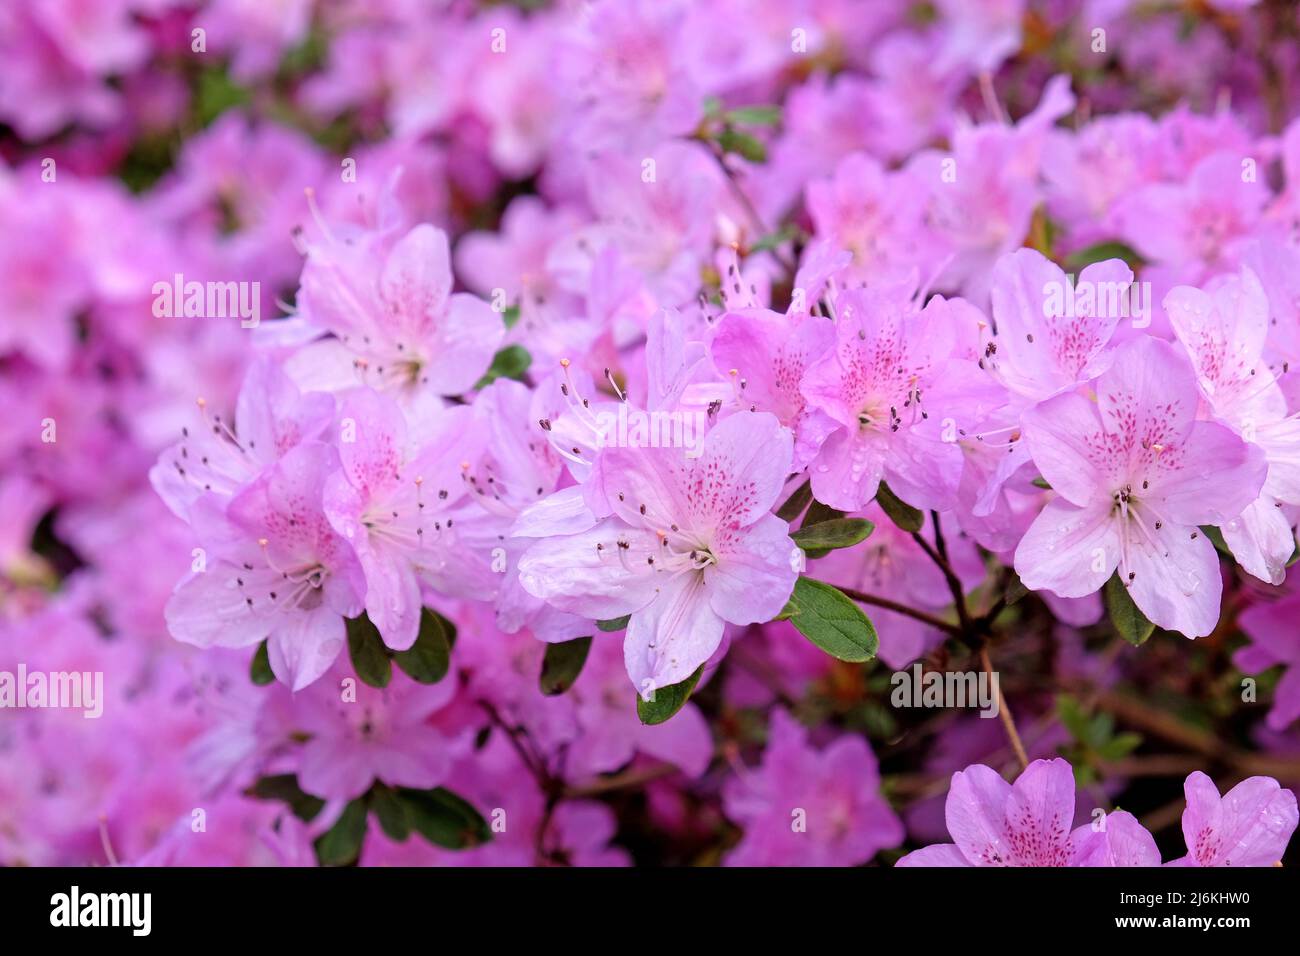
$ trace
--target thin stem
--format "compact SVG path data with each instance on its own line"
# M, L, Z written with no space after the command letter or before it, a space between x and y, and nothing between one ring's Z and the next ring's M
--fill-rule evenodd
M1003 695L999 684L995 684L990 657L986 648L981 648L979 653L982 666L991 686L997 686L999 715L1013 750L1023 770L1027 768L1029 763L1028 757L1015 724L1014 719Z
M941 630L953 636L962 637L964 633L961 627L938 617L891 600L846 587L839 587L840 591L855 601L883 608L907 616Z
M521 728L508 725L493 705L489 701L479 700L479 704L488 715L491 722L505 734L525 766L543 788L547 789L550 784L550 777L541 759L531 751L531 748L525 745L526 734Z
M932 511L931 516L938 548L932 544L919 532L913 533L912 537L942 572L952 595L959 620L961 635L970 642L978 640L966 603L963 587L946 556L946 545L942 536L938 513Z

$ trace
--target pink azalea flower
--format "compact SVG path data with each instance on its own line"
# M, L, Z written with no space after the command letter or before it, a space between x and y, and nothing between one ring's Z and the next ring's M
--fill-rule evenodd
M601 453L603 487L598 490L614 513L582 533L559 535L535 543L520 561L520 581L526 590L565 611L601 620L631 615L624 646L627 672L643 696L686 679L720 647L725 623L747 624L770 620L784 607L796 579L787 523L771 514L791 467L792 436L770 413L739 413L722 420L705 437L699 458L688 457L685 449L612 447Z
M578 116L577 136L582 143L598 148L612 146L648 147L691 131L700 118L703 93L697 86L687 59L686 6L678 0L663 4L640 0L608 0L595 5L575 30L565 56L561 57L562 75L582 109Z
M868 118L874 120L870 131L873 153L893 161L900 161L931 142L949 137L956 117L954 105L967 79L964 65L949 65L935 55L936 38L899 30L886 34L871 52L872 80L868 82L865 94ZM850 87L858 78L849 72L836 76L837 83ZM833 128L834 119L826 118L820 129ZM865 112L859 106L856 118Z
M561 38L553 20L537 16L508 18L505 10L496 10L490 16L492 26L507 31L510 57L498 56L484 48L466 93L475 111L483 117L491 129L489 152L494 165L509 179L522 179L536 171L561 127L562 92L551 79L555 66L555 49Z
M772 710L768 744L758 769L739 768L736 776L727 781L723 796L726 815L744 827L744 836L724 861L729 866L848 866L866 863L882 849L896 846L903 840L903 825L880 793L880 780L875 757L863 737L842 734L821 750L813 749L805 730L782 709Z
M1038 107L1013 127L992 123L958 128L953 137L953 149L947 156L929 150L915 155L905 168L928 187L929 197L926 220L951 251L939 283L943 288L956 288L978 305L986 303L988 283L995 261L1022 245L1040 195L1037 183L1044 146L1054 122L1074 109L1074 98L1064 77L1055 77L1046 84Z
M1021 45L1021 27L1026 5L1025 0L976 0L970 3L959 0L939 0L938 6L947 28L945 33L947 40L940 54L940 63L965 66L977 72L987 72L995 69Z
M1276 366L1300 365L1300 251L1287 243L1270 239L1265 239L1247 246L1242 259L1257 275L1268 298L1270 319L1265 356ZM1300 125L1297 125L1297 139L1300 139Z
M914 176L905 172L888 172L877 160L857 152L841 160L830 180L809 182L806 192L806 205L818 235L854 256L847 275L855 279L867 280L914 267L927 267L942 256L942 249L925 228L926 190Z
M0 353L19 352L41 366L53 369L63 368L70 362L76 338L75 314L86 306L90 291L84 267L67 247L65 237L76 231L72 207L60 196L44 190L33 193L22 188L6 169L0 173L0 212L12 231L9 238L0 245L0 307L7 318L0 326ZM25 176L36 176L35 170L26 170Z
M1235 151L1223 151L1201 159L1183 182L1152 184L1123 199L1119 221L1122 236L1145 257L1156 262L1178 266L1189 281L1198 282L1215 270L1236 265L1252 227L1258 222L1268 195L1265 185L1243 175L1242 156Z
M954 843L932 845L905 855L897 866L1051 867L1123 865L1132 866L1159 866L1159 855L1151 835L1126 813L1107 814L1104 829L1096 830L1090 823L1072 830L1076 806L1076 787L1072 768L1066 760L1034 760L1012 785L987 766L976 764L954 773L946 805L946 822Z
M370 389L358 389L346 395L340 402L339 470L327 479L323 493L324 510L333 528L352 546L366 578L366 611L390 648L405 651L416 641L422 609L421 580L444 593L462 597L490 598L494 583L487 565L466 546L465 529L477 516L463 508L466 492L465 469L481 447L470 424L474 413L466 406L442 410L410 427L396 401Z
M734 369L737 387L736 402L741 408L771 412L796 435L794 468L805 467L836 423L822 411L812 408L799 387L806 370L831 348L835 340L835 326L819 316L806 316L802 321L763 309L747 309L723 314L710 347L713 363L721 375L729 375Z
M1016 551L1014 564L1026 588L1049 590L1062 597L1081 597L1099 590L1116 570L1138 607L1157 625L1193 637L1209 634L1217 622L1222 584L1214 547L1198 529L1201 524L1222 525L1236 517L1257 496L1265 476L1264 456L1221 424L1195 420L1198 399L1194 378L1186 360L1165 343L1145 336L1118 349L1110 369L1097 378L1095 402L1074 391L1052 398L1024 414L1024 432L1033 460L1056 493L1026 533Z
M983 423L970 437L977 443L1000 451L972 509L976 518L987 516L998 503L998 496L1008 480L1030 462L1029 448L1021 438L1022 413L1038 402L1073 389L1096 377L1110 363L1112 340L1121 317L1130 313L1129 287L1133 280L1132 272L1121 260L1108 260L1085 267L1076 281L1035 249L1021 249L997 261L990 295L993 321L979 363L1007 388L1010 398L1007 408L994 416L999 424Z
M302 394L275 361L265 357L253 363L246 374L237 400L233 422L225 421L220 413L209 411L206 400L201 400L202 423L183 426L181 440L163 452L149 474L153 487L176 515L187 520L197 499L208 495L224 504L264 470L302 441L320 439L333 421L335 403L332 395L316 392Z
M562 642L590 634L590 622L557 609L524 590L519 580L519 558L532 542L530 538L511 534L511 527L529 505L545 501L556 489L563 463L553 444L542 439L537 423L549 414L537 411L543 406L543 389L532 392L520 382L501 378L478 393L475 399L473 429L486 437L486 448L464 475L466 487L479 507L488 513L487 523L500 522L498 539L492 546L504 549L507 561L495 598L496 625L509 634L527 627L537 639L548 642ZM557 429L553 426L547 437L552 437Z
M261 316L265 319L278 314L277 291L292 286L303 264L296 248L284 239L300 226L303 216L303 190L320 186L331 174L318 147L306 135L275 123L257 123L242 111L223 112L209 127L184 143L175 167L149 196L147 209L169 228L179 252L203 261L205 275L200 276L197 269L186 268L186 279L259 281L261 285ZM156 278L170 278L187 258L173 259Z
M996 375L1012 393L1030 401L1041 401L1095 378L1109 363L1111 338L1129 302L1128 289L1134 274L1121 260L1113 259L1086 266L1076 279L1068 279L1063 270L1034 249L1021 249L998 261L991 291L993 348L985 348L982 365Z
M337 451L318 440L299 444L232 499L227 509L223 528L201 570L193 571L179 583L166 609L167 626L177 639L199 646L245 647L267 639L271 668L279 680L297 691L320 678L345 644L344 618L360 614L364 589L359 567L346 541L331 528L323 509L323 491L329 475L340 467Z
M1071 227L1070 239L1075 242L1103 241L1114 234L1114 224L1122 207L1122 198L1144 185L1158 181L1160 174L1156 124L1144 113L1125 113L1099 117L1077 130L1054 129L1045 144L1043 168L1049 206L1054 218Z
M251 0L216 0L204 10L204 25L213 37L213 43L232 55L232 74L242 82L250 82L273 71L284 53L289 47L304 40L311 26L312 0L287 0L274 4L261 4Z
M662 306L680 306L695 299L699 284L699 270L711 251L716 213L721 197L721 175L711 157L698 144L671 140L661 144L643 159L618 152L599 153L584 165L587 197L598 219L555 245L548 258L548 266L563 286L575 292L585 292L596 279L592 273L607 245L616 246L624 262L634 268ZM653 169L643 165L653 161Z
M1281 584L1296 546L1291 519L1283 505L1300 506L1300 417L1288 413L1287 398L1263 358L1269 326L1269 303L1259 280L1251 270L1243 269L1240 275L1225 276L1211 283L1204 292L1192 287L1177 287L1164 297L1164 305L1177 336L1189 354L1203 398L1218 419L1262 449L1268 460L1268 474L1260 494L1241 514L1221 527L1224 539L1243 568L1251 574L1274 585Z
M987 388L987 380L973 362L954 354L963 334L940 298L918 310L906 282L884 288L851 290L836 298L836 347L807 369L800 387L811 408L825 412L839 426L825 441L809 470L816 499L839 510L856 511L872 499L882 478L903 499L922 507L948 508L961 478L962 454L956 443L958 422L973 412L971 395Z
M456 680L448 679L433 685L421 685L401 674L395 674L388 687L381 690L356 682L354 700L342 700L337 681L322 681L294 700L298 728L311 736L302 749L297 780L306 792L331 800L352 800L368 790L375 779L394 787L429 789L444 783L457 757L468 749L468 741L449 739L428 723L431 716L445 707L456 694ZM340 679L351 672L335 668Z
M1251 639L1251 644L1238 650L1234 656L1234 664L1246 673L1256 674L1281 663L1285 669L1274 691L1273 705L1267 716L1267 725L1275 731L1283 731L1300 716L1300 635L1295 626L1300 607L1300 594L1290 593L1275 601L1255 603L1239 616L1240 629Z
M1281 788L1273 778L1257 776L1246 779L1221 796L1214 782L1204 773L1197 771L1189 775L1184 784L1187 806L1182 817L1182 829L1189 853L1170 863L1174 866L1231 867L1273 866L1280 861L1300 819L1294 792Z
M656 725L644 725L639 719L627 689L622 657L612 636L596 634L582 673L569 693L575 703L576 735L568 747L564 765L567 778L574 780L620 769L638 754L675 764L687 777L700 777L708 767L713 755L712 737L705 717L695 705L689 702L670 721Z
M361 381L380 388L429 390L440 396L468 391L486 371L505 331L501 318L487 303L466 293L451 293L452 279L446 234L431 225L421 223L399 238L389 233L369 233L344 241L328 233L324 242L310 244L301 280L300 310L312 325L335 334L346 351L360 360Z
M83 0L58 0L38 6L14 6L0 12L0 47L10 79L0 91L0 114L28 140L38 141L55 135L68 123L102 126L116 118L122 106L107 82L108 77L136 67L148 54L148 43L133 17L131 0L90 3Z
M561 326L581 311L577 297L563 288L547 268L548 255L557 242L580 226L579 215L571 208L550 209L536 197L523 196L513 200L503 215L499 231L474 231L461 238L455 256L457 272L472 291L490 298L502 291L508 303L519 305L519 320L506 336L509 341L521 341L537 357L537 346L550 347L556 324Z

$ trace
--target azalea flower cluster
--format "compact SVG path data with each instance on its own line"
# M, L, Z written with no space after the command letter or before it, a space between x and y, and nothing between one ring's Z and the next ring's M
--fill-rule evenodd
M485 5L305 0L275 5L119 0L31 5L0 13L0 205L10 226L0 249L0 864L765 865L1265 866L1283 861L1298 820L1300 663L1294 564L1300 500L1300 199L1300 67L1285 44L1300 24L1272 5L1209 3L1197 14L1121 2L854 3L838 0ZM898 706L889 689L913 667L986 679L990 721L958 701ZM18 675L102 674L101 716L32 689ZM1178 781L1185 856L1170 841Z

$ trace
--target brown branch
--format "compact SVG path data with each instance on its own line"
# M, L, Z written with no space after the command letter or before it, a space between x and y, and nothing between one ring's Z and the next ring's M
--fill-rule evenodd
M953 636L961 637L964 633L961 627L938 617L891 600L873 595L849 587L839 587L838 589L855 601L883 608L907 616L941 630Z

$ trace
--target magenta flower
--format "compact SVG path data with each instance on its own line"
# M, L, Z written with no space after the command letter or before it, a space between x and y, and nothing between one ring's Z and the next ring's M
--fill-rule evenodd
M744 828L744 836L724 861L729 866L850 866L867 862L882 849L897 846L903 838L903 825L880 793L880 779L874 754L861 736L841 735L820 751L809 743L807 731L783 710L774 709L771 716L769 740L760 766L754 770L741 769L727 783L723 795L726 814Z
M575 780L621 769L638 754L675 764L687 777L700 777L708 767L713 755L713 743L708 724L698 707L689 701L670 721L656 725L645 725L638 719L635 708L628 706L625 672L617 644L610 635L597 635L582 673L570 692L574 702L575 733L568 747L564 766L568 779ZM531 685L526 692L536 694Z
M1239 624L1252 643L1236 652L1233 663L1245 673L1256 674L1281 663L1286 668L1274 690L1273 705L1266 719L1269 727L1280 732L1300 717L1300 634L1294 625L1300 612L1300 594L1291 593L1276 601L1251 605L1239 616Z
M1159 866L1159 856L1151 836L1127 814L1109 813L1103 829L1094 829L1090 823L1073 830L1076 804L1076 788L1072 768L1066 760L1034 760L1012 785L990 768L978 763L954 774L946 805L946 822L954 844L937 844L912 852L898 861L899 866L1053 867L1113 865Z
M1294 793L1280 787L1275 779L1257 776L1246 779L1221 796L1214 782L1201 771L1189 775L1184 784L1187 806L1182 817L1182 829L1189 853L1170 863L1175 866L1228 867L1272 866L1280 861L1300 818Z
M631 615L625 641L625 664L641 695L685 680L719 648L725 623L747 624L770 620L785 606L797 577L787 523L771 514L791 467L792 437L770 413L737 413L720 422L705 437L699 458L690 458L684 449L611 447L601 454L603 485L599 492L614 513L583 533L554 536L534 544L520 561L520 581L526 590L565 611L603 620Z
M1081 597L1099 590L1116 570L1138 607L1157 625L1193 637L1208 635L1217 622L1222 584L1215 549L1197 526L1230 522L1257 496L1265 475L1264 456L1219 423L1194 420L1199 399L1188 363L1167 344L1146 336L1118 349L1111 368L1097 379L1095 402L1074 391L1052 398L1024 414L1024 434L1034 461L1056 494L1026 532L1015 553L1015 568L1028 589L1047 589L1061 597Z
M467 742L447 738L429 724L429 718L447 705L455 694L456 682L450 679L431 686L419 684L398 673L387 688L379 690L357 682L354 700L341 700L337 684L324 681L294 701L299 729L311 736L302 749L297 780L305 791L327 799L350 800L363 794L375 779L394 787L431 788L443 783L457 757L468 749Z

